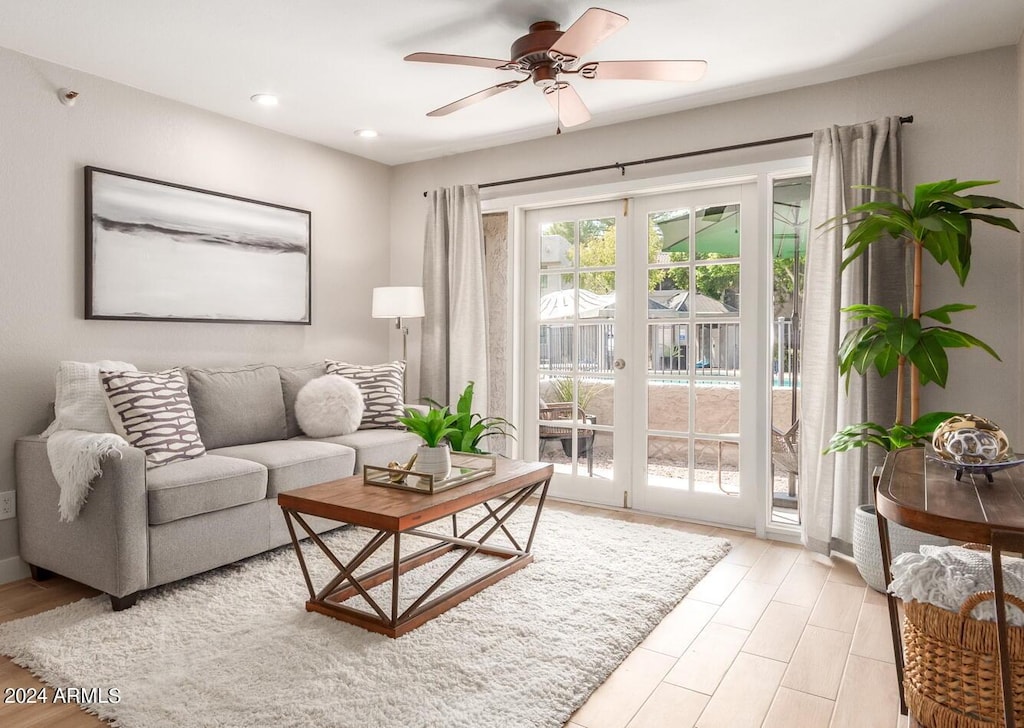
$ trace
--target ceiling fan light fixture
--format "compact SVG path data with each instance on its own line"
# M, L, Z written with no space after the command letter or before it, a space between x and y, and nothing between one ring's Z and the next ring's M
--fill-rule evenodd
M366 128L364 129L359 129L354 131L354 133L357 137L365 139L371 139L379 137L379 132L373 129Z
M267 93L258 93L251 96L250 100L258 105L270 107L278 105L279 101L278 97L276 95Z
M516 87L528 80L546 95L562 126L569 127L588 122L591 116L577 90L561 79L560 75L571 75L586 81L612 79L654 81L695 81L703 75L707 65L704 60L635 60L591 61L580 64L581 57L619 30L629 21L626 17L608 10L593 7L588 9L566 30L562 31L559 22L547 20L531 23L528 33L512 42L509 61L483 57L419 52L404 56L407 61L483 67L522 74L521 78L489 87L428 112L427 117L444 116Z

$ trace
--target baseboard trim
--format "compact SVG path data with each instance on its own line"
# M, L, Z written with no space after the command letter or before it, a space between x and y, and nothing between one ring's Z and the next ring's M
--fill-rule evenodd
M30 576L30 571L28 565L18 557L12 557L0 560L0 584L16 581Z

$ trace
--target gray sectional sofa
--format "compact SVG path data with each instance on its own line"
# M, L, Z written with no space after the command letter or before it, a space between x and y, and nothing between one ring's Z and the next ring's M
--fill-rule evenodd
M206 455L147 470L143 451L126 447L122 457L103 460L103 474L94 483L87 502L75 520L62 523L58 517L59 488L49 466L45 439L37 436L19 438L15 448L20 556L30 564L35 579L55 572L108 593L115 611L133 605L143 590L206 571L287 543L290 538L276 498L278 493L361 472L363 464L386 465L390 460L407 461L422 441L412 433L390 428L358 430L352 434L316 440L303 436L293 408L299 388L312 378L325 374L323 363L300 367L255 366L215 369L187 369L189 392ZM339 526L334 522L316 519L310 524L320 532Z

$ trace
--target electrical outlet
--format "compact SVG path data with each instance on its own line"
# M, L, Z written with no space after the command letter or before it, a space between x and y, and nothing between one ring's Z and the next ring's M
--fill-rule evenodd
M15 517L16 513L15 491L10 491L0 492L0 520L11 519Z

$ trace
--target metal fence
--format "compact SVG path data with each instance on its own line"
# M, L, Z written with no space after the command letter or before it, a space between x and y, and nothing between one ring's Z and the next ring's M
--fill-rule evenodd
M690 372L711 376L735 377L739 375L740 331L738 322L701 322L693 323L648 323L647 350L647 371L658 374L684 374ZM540 370L561 372L576 371L598 373L612 373L614 357L614 325L610 322L574 325L570 323L544 324L540 325L539 354L539 366Z

